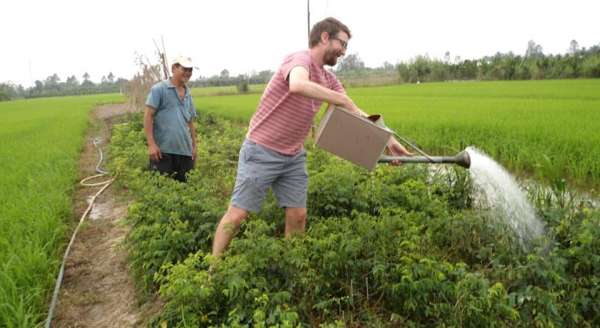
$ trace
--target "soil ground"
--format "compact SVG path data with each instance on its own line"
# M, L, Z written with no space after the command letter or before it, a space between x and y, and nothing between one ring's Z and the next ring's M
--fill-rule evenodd
M122 242L129 228L123 221L127 213L128 199L123 190L117 190L117 186L111 185L96 200L95 204L77 235L66 263L64 277L52 327L134 327L143 326L148 312L152 312L152 303L141 308L136 299L135 285L127 264L127 255ZM96 174L95 168L99 158L92 141L97 137L101 138L101 147L104 151L110 139L111 126L123 119L123 115L132 111L124 104L113 104L97 107L91 115L91 127L88 131L85 144L79 163L80 179ZM78 185L74 194L73 205L76 224L88 206L91 198L101 187L86 187ZM108 179L102 176L99 181Z

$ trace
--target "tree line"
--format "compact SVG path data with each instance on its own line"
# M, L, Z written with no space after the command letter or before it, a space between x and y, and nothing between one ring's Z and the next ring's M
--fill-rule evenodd
M253 72L249 74L230 75L230 73L226 68L220 72L220 74L207 77L203 76L200 76L196 79L190 82L190 87L204 87L219 86L238 85L245 82L249 84L256 84L267 83L270 79L274 72L270 70L265 70L258 72Z
M548 55L543 53L542 46L533 41L529 41L524 55L516 55L512 52L504 53L499 52L494 55L472 60L468 59L462 61L459 56L452 59L448 51L443 59L431 58L427 56L418 56L412 60L394 65L386 63L380 68L367 68L356 54L346 56L339 64L336 71L339 77L343 80L345 76L379 74L395 70L399 83L411 83L454 80L514 80L547 79L592 78L600 78L600 44L589 48L579 47L577 41L572 40L566 54Z
M588 48L580 47L576 40L572 40L566 54L544 54L542 46L530 40L524 55L517 55L512 52L495 54L478 59L462 59L458 56L452 58L448 51L442 59L432 58L426 55L417 56L409 61L396 64L385 62L382 66L374 68L367 67L357 54L350 54L341 59L334 71L342 81L354 84L372 80L374 84L409 83L455 80L514 80L588 78L600 78L600 44ZM56 73L48 77L43 81L37 80L32 87L27 88L10 83L0 83L0 101L12 99L117 92L122 92L127 86L128 80L121 78L116 79L112 73L102 77L100 84L92 82L88 73L84 73L82 83L73 75L62 81ZM240 92L247 92L249 84L267 83L275 72L268 70L246 74L233 75L225 68L218 75L208 76L200 76L189 83L191 87L227 86L235 84Z
M90 75L86 72L82 77L81 83L75 75L71 75L64 81L55 73L42 80L36 80L33 86L28 88L8 82L4 83L0 83L0 101L22 98L48 97L57 96L78 95L121 92L128 80L123 78L116 78L112 72L105 76L102 76L100 83L95 83L90 80Z

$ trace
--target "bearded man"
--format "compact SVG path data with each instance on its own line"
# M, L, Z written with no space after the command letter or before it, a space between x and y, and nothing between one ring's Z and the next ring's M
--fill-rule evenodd
M304 232L307 214L306 206L307 198L308 176L306 168L306 153L303 147L304 142L309 133L316 113L320 110L322 102L337 105L338 110L346 110L362 116L367 116L347 95L342 85L333 73L323 67L337 64L337 59L345 54L351 34L347 26L331 16L315 24L310 32L309 49L290 54L285 59L266 87L256 111L251 119L248 132L240 150L235 187L233 191L230 205L217 227L213 244L213 256L218 257L222 254L237 231L242 221L248 217L249 212L259 212L269 187L271 187L280 207L285 208L285 237ZM388 143L388 147L393 155L406 155L411 154L392 137Z

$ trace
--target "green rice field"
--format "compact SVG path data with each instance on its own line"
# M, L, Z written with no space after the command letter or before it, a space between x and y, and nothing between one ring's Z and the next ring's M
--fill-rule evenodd
M192 89L192 97L212 96L229 95L233 95L238 94L238 88L234 85L229 86L205 87L200 88L196 88ZM265 86L264 84L253 84L249 86L248 93L260 93L264 90Z
M386 124L397 132L433 154L453 154L469 145L473 145L486 152L517 174L523 174L552 183L565 179L575 186L598 190L600 183L600 80L545 80L539 81L449 82L441 83L406 84L381 87L351 88L347 92L363 110L369 113L383 114ZM261 94L236 96L215 96L195 97L195 103L200 111L219 113L232 118L247 121L255 110Z
M0 284L0 327L32 327L40 323L45 317L49 296L53 287L70 225L74 219L72 215L72 193L77 183L78 173L77 163L82 148L90 110L97 104L125 101L119 94L22 100L0 103L0 205Z

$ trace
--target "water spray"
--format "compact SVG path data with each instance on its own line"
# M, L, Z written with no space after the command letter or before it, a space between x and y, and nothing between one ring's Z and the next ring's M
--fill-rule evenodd
M524 249L528 249L531 241L536 240L543 236L545 228L543 222L539 220L532 205L528 201L527 196L519 186L515 179L499 164L479 150L469 147L454 156L430 156L413 144L386 126L380 115L372 115L367 118L380 127L388 131L420 154L422 156L391 156L383 154L379 157L378 163L386 163L397 161L404 163L421 163L438 164L447 163L456 164L468 169L474 188L474 198L478 204L476 206L491 210L509 226L515 233ZM473 157L473 167L471 164Z

